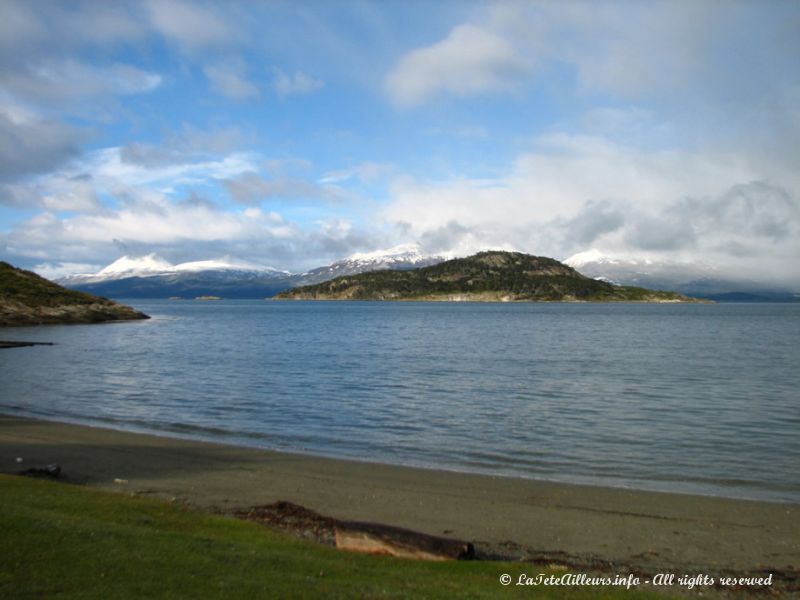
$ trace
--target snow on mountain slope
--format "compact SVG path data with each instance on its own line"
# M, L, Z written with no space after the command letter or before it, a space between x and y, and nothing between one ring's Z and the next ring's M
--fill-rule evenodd
M227 256L217 259L187 262L174 265L156 254L152 253L142 257L135 257L123 256L96 273L90 274L77 274L64 277L57 281L63 285L71 286L90 283L98 283L135 277L151 277L184 274L212 272L235 272L281 276L290 276L289 272L279 270L269 266L262 266L238 260Z
M662 260L646 257L628 257L605 254L595 249L591 249L574 255L562 261L586 276L604 280L623 285L630 285L658 289L673 290L689 294L702 292L709 293L736 291L743 289L755 289L762 286L756 282L722 274L715 265L704 262L691 262L672 260Z
M319 283L341 276L350 275L377 270L391 269L402 270L418 268L435 264L444 261L448 257L427 255L423 254L417 244L405 244L388 249L362 253L355 253L344 259L335 262L329 265L311 270L298 276L298 285L305 285Z
M287 271L283 271L269 266L262 266L225 256L219 259L215 259L202 261L196 261L181 263L173 267L174 272L190 272L209 271L230 270L260 272L267 272L286 275L291 274Z
M101 270L97 273L92 275L96 277L109 278L124 276L140 275L150 273L161 273L173 269L173 265L155 253L152 253L142 257L130 257L126 255L118 259Z

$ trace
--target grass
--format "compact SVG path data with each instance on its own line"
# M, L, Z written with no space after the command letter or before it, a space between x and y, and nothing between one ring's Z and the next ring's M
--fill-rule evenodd
M0 598L79 598L83 599L168 598L216 599L303 598L522 598L586 599L593 598L655 599L664 597L643 591L612 588L503 587L499 583L499 575L547 572L537 566L518 563L474 562L433 563L352 554L294 539L256 524L202 513L169 503L28 478L0 475Z

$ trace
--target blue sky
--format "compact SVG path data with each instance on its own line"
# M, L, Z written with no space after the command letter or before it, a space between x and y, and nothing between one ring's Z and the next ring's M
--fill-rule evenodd
M199 2L164 0L137 2L0 2L0 258L49 274L93 270L121 256L156 252L174 262L229 256L280 268L299 269L321 265L350 254L415 242L427 253L462 255L488 248L514 249L561 259L592 247L609 254L706 263L724 271L760 275L800 285L800 154L800 3L787 1L698 2Z

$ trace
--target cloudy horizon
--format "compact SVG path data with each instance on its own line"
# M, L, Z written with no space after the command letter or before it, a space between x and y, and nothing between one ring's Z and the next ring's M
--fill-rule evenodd
M800 168L800 4L793 2L438 2L208 2L181 0L78 2L0 0L0 259L55 274L99 269L123 255L157 254L174 264L227 256L297 272L348 256L415 242L424 253L464 255L487 248L511 249L561 259L591 249L617 256L713 265L721 274L754 277L800 289Z

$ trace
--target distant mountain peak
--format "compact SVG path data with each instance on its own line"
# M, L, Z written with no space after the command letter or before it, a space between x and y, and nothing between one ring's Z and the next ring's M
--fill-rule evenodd
M151 253L141 257L131 257L126 255L119 258L95 274L97 276L111 276L124 273L141 272L164 272L173 269L173 265L155 253Z
M345 258L326 266L317 268L299 275L299 283L306 284L318 283L339 276L378 270L404 270L433 265L444 261L447 257L423 254L418 244L410 243L376 251L355 253Z
M584 265L591 263L605 263L614 262L617 260L597 249L593 248L591 249L577 253L564 260L563 263L577 269Z
M421 251L420 246L415 243L408 243L399 245L391 248L378 250L369 252L361 252L353 254L339 262L355 261L364 262L375 262L390 259L423 259L427 258Z
M262 272L281 273L289 274L289 272L280 270L270 266L264 266L234 258L228 255L219 258L200 261L185 262L174 266L173 270L179 272L207 271L220 270L232 270Z

